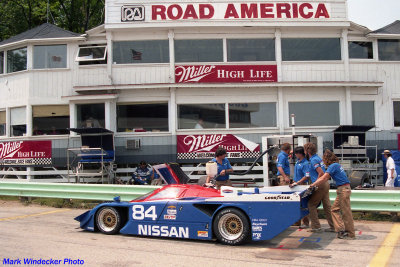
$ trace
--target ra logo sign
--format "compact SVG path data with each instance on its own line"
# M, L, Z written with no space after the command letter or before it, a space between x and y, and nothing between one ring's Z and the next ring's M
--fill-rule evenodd
M145 17L145 10L144 6L136 5L132 6L122 6L121 11L121 21L124 22L140 21L144 21Z

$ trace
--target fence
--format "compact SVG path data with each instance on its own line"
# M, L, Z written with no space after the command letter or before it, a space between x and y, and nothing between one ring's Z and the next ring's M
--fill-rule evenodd
M153 186L139 186L117 185L78 184L43 183L23 182L14 182L0 181L0 195L7 196L36 197L52 198L75 199L91 200L112 201L115 196L120 196L122 201L128 201L147 193L159 187ZM351 200L352 210L358 211L400 212L400 191L392 190L353 190ZM336 191L330 190L330 197L332 202L336 197Z

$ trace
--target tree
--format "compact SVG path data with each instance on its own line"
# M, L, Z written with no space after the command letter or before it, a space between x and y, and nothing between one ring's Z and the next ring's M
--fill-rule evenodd
M3 40L47 22L51 23L73 32L82 33L91 28L98 26L104 22L104 0L2 0L0 3L0 40Z

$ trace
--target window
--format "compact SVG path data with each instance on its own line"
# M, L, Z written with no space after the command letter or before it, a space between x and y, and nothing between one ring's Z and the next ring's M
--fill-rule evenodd
M289 102L289 122L290 120L290 115L295 113L295 120L296 126L338 126L340 123L339 102L335 102Z
M0 136L5 136L6 134L6 111L0 111Z
M228 61L275 61L275 39L228 39L227 41Z
M150 41L133 41L113 42L113 60L114 64L122 64L145 63L169 63L169 40L152 40Z
M33 63L33 68L36 69L60 68L67 68L67 45L52 45L46 46L42 46L34 46L33 55L34 62Z
M77 105L77 117L78 127L87 128L104 128L105 126L105 107L104 103L100 103L102 104L81 104Z
M230 128L245 128L268 127L276 127L277 123L276 118L276 103L240 103L236 104L229 104L229 122Z
M400 127L400 101L395 101L393 102L394 108L394 126L396 127Z
M168 103L156 103L152 104L117 104L117 124L118 132L154 132L167 131L169 130L168 109Z
M4 52L2 52L4 51L0 52L0 74L3 74L4 72Z
M26 70L27 68L27 47L23 48L12 50L7 51L7 72L9 73Z
M69 127L69 105L48 105L46 106L33 106L33 135L54 135L67 134L70 132L66 129Z
M383 61L400 61L400 40L378 40L379 59Z
M192 129L215 128L226 128L225 113L225 104L192 104L190 105L178 105L178 117L179 115L178 128L181 129Z
M222 40L218 39L205 39L203 40L175 40L175 56L176 62L223 62L223 44Z
M79 63L79 65L103 64L107 64L107 47L105 46L95 46L91 45L93 46L83 46L79 47L78 53L76 59Z
M352 104L352 117L353 125L374 126L375 126L375 112L374 101L353 101Z
M16 108L12 108L10 109L11 117L11 136L22 136L26 134L26 107L20 107Z
M323 39L313 38L292 38L288 39L282 39L282 57L283 61L307 61L330 60L341 60L341 47L339 38L327 38Z
M349 58L354 59L373 59L373 47L372 42L360 42L352 41L348 43L349 49Z

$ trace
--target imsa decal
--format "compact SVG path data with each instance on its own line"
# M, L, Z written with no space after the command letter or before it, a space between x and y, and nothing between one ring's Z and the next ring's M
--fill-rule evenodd
M165 237L187 238L189 238L189 228L187 227L164 226L156 225L143 225L139 224L138 227L138 235L158 236Z

